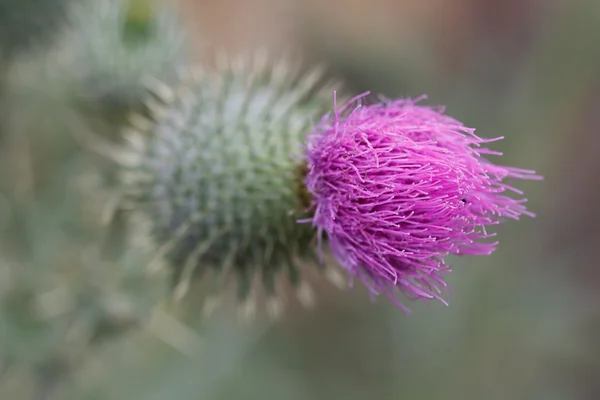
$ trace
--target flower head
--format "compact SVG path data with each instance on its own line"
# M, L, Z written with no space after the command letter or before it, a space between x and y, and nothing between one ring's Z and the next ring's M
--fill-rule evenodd
M508 193L523 194L505 181L509 178L539 179L532 171L496 165L481 156L501 154L481 146L500 139L482 139L474 134L475 130L444 114L444 109L417 105L420 99L387 100L376 104L356 107L347 113L348 105L336 110L333 118L327 116L321 121L309 143L307 155L309 168L306 183L313 199L314 215L311 222L327 235L331 250L342 266L365 283L373 294L385 293L399 306L406 309L394 294L397 288L410 299L441 299L441 288L447 285L440 276L450 270L444 256L470 254L487 255L493 252L498 242L488 240L495 235L487 230L489 226L498 224L505 218L517 219L522 215L534 216L525 208L526 199L510 197Z

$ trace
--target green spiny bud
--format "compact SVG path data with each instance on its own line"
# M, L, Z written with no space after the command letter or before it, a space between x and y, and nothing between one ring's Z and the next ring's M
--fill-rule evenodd
M148 40L154 32L155 24L154 25L155 17L155 4L150 0L129 0L128 3L125 14L123 31L122 33L126 42L128 41L134 46L141 41Z
M67 33L59 50L52 55L50 66L50 74L57 85L62 85L77 102L80 106L114 125L119 125L132 110L138 110L148 91L140 82L140 77L147 75L155 76L165 81L169 81L177 77L176 71L183 65L187 64L187 55L186 36L174 11L156 0L91 0L81 4L74 11L72 27Z
M221 287L230 273L237 277L237 298L253 307L256 281L266 296L271 313L277 314L281 309L276 297L280 277L297 288L300 299L310 303L310 292L301 276L302 264L318 265L315 246L316 236L311 225L296 222L308 216L309 199L303 183L305 172L304 148L306 135L312 126L332 105L332 86L325 84L323 70L292 71L285 62L270 64L264 55L257 55L250 64L241 59L229 63L223 60L217 71L193 69L184 74L179 86L171 87L157 81L148 82L155 95L147 102L152 118L137 116L131 122L136 128L127 134L129 152L122 176L128 207L144 213L149 221L149 236L158 250L158 258L166 260L171 269L176 297L184 296L195 277L216 276L217 286Z

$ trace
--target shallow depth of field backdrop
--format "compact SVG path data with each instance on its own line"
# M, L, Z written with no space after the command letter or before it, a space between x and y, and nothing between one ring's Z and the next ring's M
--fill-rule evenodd
M260 48L301 52L307 62L326 63L357 93L368 90L391 96L429 95L426 104L445 104L448 112L485 137L506 136L493 147L504 152L502 163L536 170L546 178L541 182L518 182L538 218L505 223L498 228L500 245L493 256L454 258L448 308L438 303L409 303L413 314L406 315L383 298L373 304L360 284L346 292L315 282L318 304L312 311L293 305L278 322L237 325L227 314L193 324L202 340L198 354L179 350L152 334L134 329L87 351L79 367L64 385L54 385L69 399L249 399L315 400L320 399L427 399L544 400L600 398L600 160L600 1L594 0L183 0L174 4L191 39L195 58L209 63L216 47L234 52ZM7 363L0 366L0 399L44 398L20 372ZM23 180L20 159L2 152L2 179ZM43 162L61 170L78 166L61 165L61 154ZM10 105L12 127L20 106ZM38 153L53 146L51 138L46 138ZM37 242L52 241L38 231ZM34 119L31 111L21 118ZM8 119L6 108L0 114Z

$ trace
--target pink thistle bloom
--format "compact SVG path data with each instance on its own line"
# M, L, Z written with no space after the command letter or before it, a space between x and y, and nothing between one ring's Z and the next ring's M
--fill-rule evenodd
M380 103L349 108L362 94L340 109L336 105L333 119L328 115L323 118L310 138L307 151L308 171L305 182L312 196L313 218L309 220L318 228L320 238L325 231L332 252L338 261L352 276L361 279L373 294L385 293L395 304L408 311L396 295L398 290L411 300L436 298L446 304L441 295L441 289L447 285L440 276L450 271L444 259L448 255L490 255L499 242L488 240L496 235L488 231L489 226L498 224L506 218L517 219L522 215L535 216L525 208L526 199L520 197L523 193L505 182L508 178L542 179L532 171L496 165L481 156L502 154L481 146L503 138L483 139L474 134L475 130L444 114L444 109L417 105L422 98L384 101Z

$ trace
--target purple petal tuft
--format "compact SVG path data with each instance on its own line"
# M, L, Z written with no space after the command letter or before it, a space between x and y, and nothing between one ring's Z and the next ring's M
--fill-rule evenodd
M495 236L487 228L507 218L518 219L522 215L535 216L525 208L526 199L509 197L509 191L520 197L521 192L505 182L508 178L542 179L532 171L496 165L481 156L501 154L481 146L503 138L483 139L475 135L475 130L444 114L444 109L416 105L423 98L388 100L373 105L353 105L365 95L357 97L341 108L336 108L334 115L324 117L309 140L307 186L313 197L314 216L311 220L321 235L326 232L331 250L342 266L365 283L373 294L385 293L395 304L407 310L396 295L396 288L410 299L437 299L443 301L440 290L447 285L440 276L450 271L443 258L448 255L490 255L498 243L489 239Z

